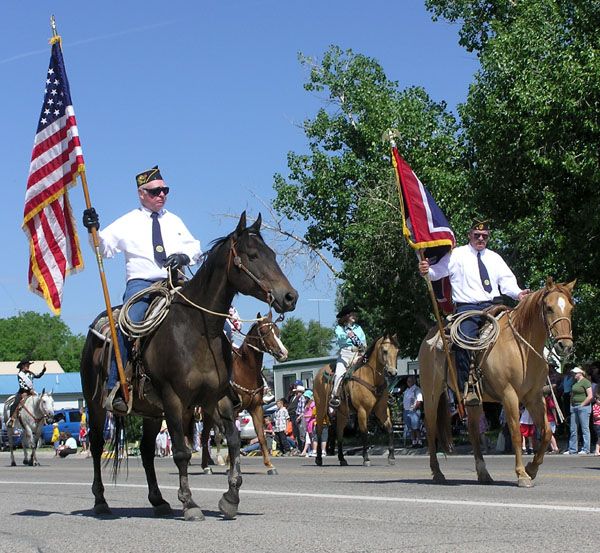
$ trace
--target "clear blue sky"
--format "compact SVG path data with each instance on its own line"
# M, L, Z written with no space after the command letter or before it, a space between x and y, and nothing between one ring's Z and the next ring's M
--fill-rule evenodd
M457 45L457 26L433 22L420 1L341 0L296 2L237 0L195 2L138 0L93 2L37 1L4 3L0 69L2 73L4 206L0 224L0 234L6 246L0 277L0 317L9 317L27 309L48 313L45 301L27 290L28 244L21 228L24 194L35 129L43 97L43 86L49 58L50 14L56 16L85 158L92 201L104 226L138 204L134 175L158 162L171 189L167 207L180 216L203 245L233 229L236 223L220 214L248 212L254 217L261 208L252 192L267 201L273 199L273 173L286 171L287 151L306 151L306 141L299 124L322 105L320 97L304 92L305 73L297 61L298 51L319 58L331 43L378 59L389 77L404 86L422 85L436 101L445 100L452 109L464 100L478 61ZM70 194L77 217L86 269L66 280L62 317L74 332L82 332L103 306L97 267L79 218L85 202L79 184ZM320 317L322 325L333 325L335 288L322 277L313 285L304 284L301 262L287 274L301 294L296 315L307 321ZM124 288L124 262L118 258L105 263L112 301L118 303ZM243 317L251 318L266 306L253 299L237 299L236 304ZM332 301L307 301L316 298Z

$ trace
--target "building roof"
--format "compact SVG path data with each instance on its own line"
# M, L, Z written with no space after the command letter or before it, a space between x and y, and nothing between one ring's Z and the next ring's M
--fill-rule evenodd
M325 356L327 357L322 357L301 359L289 361L281 363L275 363L273 366L273 372L280 370L291 369L298 367L309 366L316 366L320 365L322 366L336 360L337 356Z
M40 372L44 366L44 363L46 366L46 375L51 374L62 374L65 372L58 361L54 360L34 360L31 368L36 374ZM16 375L18 371L17 366L19 360L14 361L8 361L0 362L0 375Z
M82 389L80 373L76 372L48 374L48 370L46 374L39 379L34 380L35 391L40 392L45 388L47 392L51 392L55 395L70 394L82 394ZM13 375L0 375L0 401L3 401L7 397L14 394L18 391L18 381L17 383L16 373Z

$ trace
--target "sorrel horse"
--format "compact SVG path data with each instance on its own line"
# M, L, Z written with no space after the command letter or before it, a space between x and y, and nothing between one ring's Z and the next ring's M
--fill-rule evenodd
M351 408L356 411L362 440L363 452L363 466L370 466L368 451L368 438L367 425L370 414L373 412L388 434L388 464L395 464L392 423L388 405L388 392L385 379L386 375L393 376L397 374L397 356L399 347L395 336L390 336L386 334L375 341L368 349L359 365L356 369L349 368L351 375L343 382L342 403L337 409L336 422L336 433L338 452L338 459L341 466L348 466L343 453L343 434ZM322 466L322 446L321 442L322 430L328 418L328 404L333 383L333 374L335 367L326 364L315 377L313 388L316 407L317 453L315 461L318 466Z
M259 312L257 316L258 321L252 325L239 349L233 349L233 367L231 384L241 403L236 410L247 409L251 415L263 456L263 462L269 474L278 474L271 462L263 427L263 389L262 366L264 353L268 353L281 362L287 359L288 352L279 337L280 331L270 313L262 318ZM208 449L209 433L214 423L212 415L206 414L204 418L204 425L201 439L202 447L202 467L206 473L212 472L208 466L210 457ZM218 415L213 417L218 421Z
M560 356L568 355L573 346L571 326L571 316L573 305L572 291L576 282L556 284L549 277L545 287L525 297L514 310L506 312L499 319L499 336L483 362L481 384L484 401L502 403L510 430L515 457L515 468L519 487L531 487L541 464L551 436L542 389L548 375L548 366L542 355L545 342L549 339L554 343L554 349ZM436 453L438 444L447 453L451 445L451 435L449 425L445 354L436 344L434 328L422 343L419 354L419 362L424 404L430 462L434 482L442 483L446 481L440 469ZM524 468L522 460L520 427L519 423L519 403L523 404L531 414L537 428L541 430L541 441L532 461ZM469 437L473 446L477 475L480 483L489 483L493 481L486 468L481 449L478 426L482 407L467 407Z
M173 514L171 508L163 498L158 486L154 465L155 440L164 415L172 441L173 458L179 473L179 496L186 520L202 520L205 516L193 500L188 481L188 465L192 455L184 436L190 435L195 406L201 406L205 412L213 412L221 398L228 397L221 404L221 418L225 430L229 454L228 490L219 500L219 509L226 518L233 518L237 513L242 476L240 472L239 435L235 425L233 405L237 398L232 397L230 383L232 359L231 347L223 331L224 317L237 293L250 295L269 304L279 313L294 310L298 295L276 262L275 254L265 243L260 233L261 219L260 215L254 224L246 228L246 215L244 211L235 230L226 237L214 241L200 268L175 297L164 321L143 343L141 358L144 368L160 406L133 393L133 412L144 417L140 451L149 489L148 498L158 516ZM90 446L93 458L94 478L92 489L95 499L95 514L111 513L105 498L101 474L101 461L105 415L102 392L106 378L106 364L102 363L102 341L89 331L82 355L81 374L84 394L89 408ZM124 424L124 417L115 417L117 437Z
M7 433L10 451L11 461L11 466L16 466L14 455L14 433L16 428L20 427L23 431L21 437L21 441L24 454L23 464L31 466L39 466L36 453L42 430L45 424L52 422L54 415L54 402L52 396L46 393L44 389L40 395L36 394L28 395L21 406L13 427L7 427ZM8 421L10 406L14 403L15 395L8 397L4 405L4 420ZM28 457L28 449L31 449L31 455Z

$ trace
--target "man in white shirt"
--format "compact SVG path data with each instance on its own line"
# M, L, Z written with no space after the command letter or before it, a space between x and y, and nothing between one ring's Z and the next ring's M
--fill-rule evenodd
M421 413L423 402L423 397L421 389L416 384L415 376L409 375L407 378L407 388L404 393L403 398L403 413L404 423L406 427L411 433L412 446L415 448L422 446L420 435L421 419Z
M452 289L452 297L457 313L473 310L483 310L489 307L499 299L501 293L519 301L531 291L518 287L516 278L501 256L487 248L490 232L488 222L475 221L468 234L469 243L447 253L438 263L431 265L425 260L419 262L419 270L422 276L428 276L434 281L449 276ZM469 352L455 346L455 355L459 388L462 392L469 376L470 357ZM474 338L478 336L480 326L483 322L481 317L470 317L461 324L460 331L465 337ZM477 405L481 402L474 390L467 390L464 400L466 405Z
M111 258L121 252L125 254L126 268L126 288L123 297L124 302L140 291L150 286L155 282L167 278L167 266L175 272L180 267L195 263L201 256L200 242L193 237L180 218L164 209L169 189L162 178L159 168L156 166L137 175L136 181L140 207L127 213L98 233L102 257ZM144 297L133 305L129 311L129 317L134 322L142 322L150 301L148 297ZM99 218L94 208L84 210L83 223L90 233L92 228L99 229ZM128 356L130 345L118 329L119 345L125 367ZM112 411L122 414L127 412L127 407L118 393L112 403ZM111 389L117 384L117 365L113 358L107 387Z

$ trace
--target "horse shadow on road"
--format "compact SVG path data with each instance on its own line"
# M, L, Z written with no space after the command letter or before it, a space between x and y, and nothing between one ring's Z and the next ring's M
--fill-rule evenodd
M136 519L173 520L184 521L183 511L179 509L174 510L174 515L165 517L155 517L151 508L142 507L144 508L111 508L113 514L107 515L96 515L92 509L81 510L77 510L69 512L61 511L57 511L35 510L29 509L19 512L13 513L13 516L32 517L44 517L52 515L71 516L77 516L102 520L125 519ZM202 512L207 519L220 519L227 523L220 511L216 510L202 509ZM239 512L237 517L260 516L264 516L265 513L259 513Z
M337 481L337 483L344 484L386 484L409 484L426 485L438 487L478 486L485 487L491 487L495 486L504 487L515 487L515 481L510 481L496 480L492 483L486 484L479 483L476 478L474 480L460 479L449 479L444 483L437 483L430 479L417 478L413 479L397 479L375 480L345 480Z

